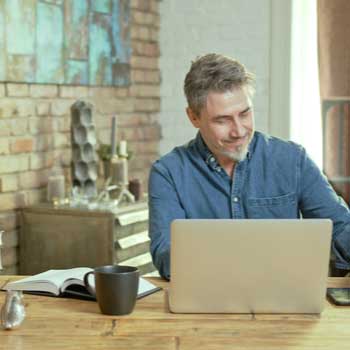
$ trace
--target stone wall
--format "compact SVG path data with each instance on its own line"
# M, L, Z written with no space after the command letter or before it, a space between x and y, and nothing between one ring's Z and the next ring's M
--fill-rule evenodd
M160 106L160 74L158 66L159 52L158 36L159 32L159 0L131 0L132 13L131 11L132 24L131 29L132 47L131 70L131 85L123 88L24 84L0 83L0 228L4 229L2 254L2 263L4 267L0 274L12 274L17 272L18 253L19 212L21 207L31 205L45 200L47 179L55 160L59 160L64 168L69 189L71 152L70 145L70 107L78 98L92 103L94 107L94 120L97 130L97 138L99 142L110 143L111 116L117 115L117 140L126 139L134 155L130 163L130 178L141 178L145 189L150 165L158 156L158 148L160 137L160 129L158 121Z

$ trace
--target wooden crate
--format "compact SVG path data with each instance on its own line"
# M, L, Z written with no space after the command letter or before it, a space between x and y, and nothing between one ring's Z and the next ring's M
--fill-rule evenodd
M123 207L112 213L111 212L63 207L55 208L49 205L38 205L24 208L21 213L21 225L19 247L20 254L19 265L19 273L24 275L31 274L36 274L49 269L60 269L82 266L93 267L110 264L120 264L138 266L141 274L155 271L149 251L148 224L148 209L146 203L138 203L129 206Z

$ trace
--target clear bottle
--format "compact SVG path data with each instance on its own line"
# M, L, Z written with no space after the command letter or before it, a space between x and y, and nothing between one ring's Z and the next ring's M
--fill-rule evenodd
M52 169L49 176L48 175L47 192L47 199L49 202L57 205L63 203L65 199L65 178L64 176L62 167L60 165L56 164Z

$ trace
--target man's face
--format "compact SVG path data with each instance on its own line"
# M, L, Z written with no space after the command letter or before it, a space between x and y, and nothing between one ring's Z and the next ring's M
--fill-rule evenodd
M248 88L244 87L221 93L222 92L210 92L207 97L206 106L201 111L198 117L193 111L188 108L187 113L193 125L198 128L205 142L220 163L235 162L243 160L247 153L249 144L253 137L254 131L254 116L252 103Z

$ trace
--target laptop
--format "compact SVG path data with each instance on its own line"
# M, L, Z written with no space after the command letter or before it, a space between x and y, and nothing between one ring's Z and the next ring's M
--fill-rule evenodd
M169 292L169 305L171 312L178 313L303 313L320 314L324 308L329 264L332 227L332 221L328 219L246 219L239 220L220 219L179 219L171 223L171 259L170 264L171 278Z

